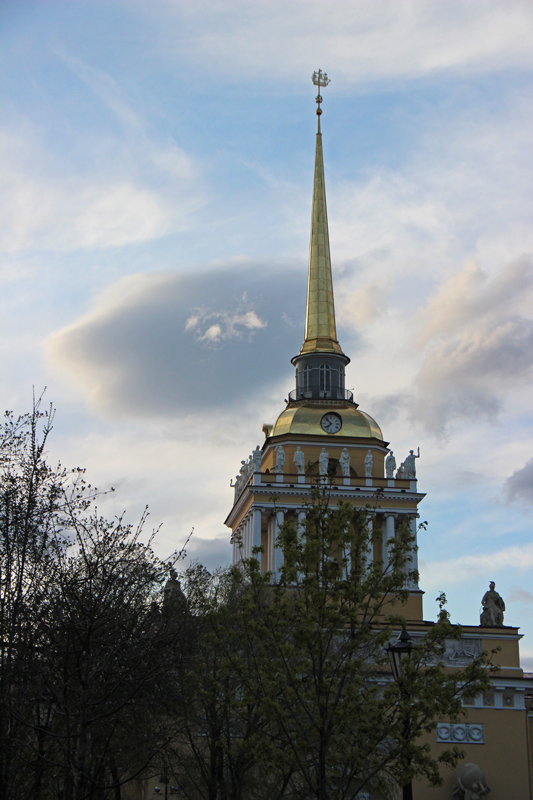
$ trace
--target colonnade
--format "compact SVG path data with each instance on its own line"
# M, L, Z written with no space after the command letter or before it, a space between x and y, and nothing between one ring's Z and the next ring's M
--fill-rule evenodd
M267 508L254 506L246 515L234 533L232 541L233 547L233 565L253 556L253 549L261 546L262 516L267 515L266 569L277 576L283 562L283 554L281 549L275 546L279 528L283 524L286 513L293 512L297 518L299 530L305 526L306 510L302 508ZM382 517L381 534L383 570L387 569L390 563L390 555L393 543L396 537L396 531L403 519L408 517L416 545L417 538L417 520L418 514L382 511L377 513ZM370 537L364 556L368 566L374 560L373 531L375 524L375 517L369 517L368 522ZM415 546L411 552L405 571L418 570L418 554Z

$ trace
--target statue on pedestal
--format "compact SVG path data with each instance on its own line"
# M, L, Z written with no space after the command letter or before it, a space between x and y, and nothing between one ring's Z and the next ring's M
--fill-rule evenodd
M341 455L339 459L339 463L341 467L342 475L345 477L350 477L350 456L347 449L348 448L344 448Z
M275 449L276 455L276 464L274 468L274 473L279 474L283 474L284 470L285 460L285 455L284 450L282 445L278 445Z
M387 479L392 479L394 476L394 471L396 468L396 460L393 454L393 451L391 450L385 461L386 475Z
M169 578L164 588L163 607L163 611L167 613L177 613L185 611L187 606L187 602L184 594L181 588L181 584L177 578L177 574L174 568L171 568L169 574Z
M298 446L294 454L293 461L296 467L298 475L302 475L305 474L305 457L303 452L300 448L300 446Z
M329 455L323 447L319 457L318 465L319 467L319 475L323 477L327 476L328 472L329 462Z
M257 445L255 449L252 454L254 469L256 473L261 471L262 453L260 445Z
M420 457L420 450L418 447L418 453L419 454L415 455L413 450L410 450L409 454L403 463L404 473L404 477L407 479L416 479L416 468L415 459Z
M504 618L505 604L501 596L495 590L495 583L490 581L489 589L482 598L482 605L483 609L480 618L480 625L488 627L502 627Z
M372 451L369 449L364 461L365 471L365 477L369 478L372 477L373 464L373 460Z

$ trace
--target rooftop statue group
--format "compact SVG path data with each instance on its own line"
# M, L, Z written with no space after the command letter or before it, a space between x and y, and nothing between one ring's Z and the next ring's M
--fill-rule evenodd
M230 485L235 491L235 501L254 473L261 472L262 452L261 448L259 444L246 460L242 460L239 472L234 481L230 481ZM415 459L420 457L419 447L417 454L412 450L397 470L396 461L392 449L385 460L385 472L388 479L396 478L401 479L416 479ZM276 460L272 471L276 474L283 474L285 470L286 455L282 444L275 447ZM294 469L298 475L304 475L306 463L304 453L298 445L293 457ZM323 447L318 460L318 473L322 479L329 474L329 454ZM350 466L351 458L346 446L342 451L339 461L342 477L350 477ZM365 477L370 479L373 475L374 465L372 452L369 448L364 460L364 469Z
M241 466L238 474L235 479L235 483L230 480L230 485L234 490L235 501L254 472L260 472L261 468L262 454L261 446L257 445L255 449L246 460L241 461Z
M391 449L385 461L386 477L389 479L396 477L396 479L407 479L412 480L416 479L416 464L415 459L420 457L420 448L418 448L416 456L413 450L410 450L408 455L397 470L396 469L396 460ZM395 469L397 474L394 474Z

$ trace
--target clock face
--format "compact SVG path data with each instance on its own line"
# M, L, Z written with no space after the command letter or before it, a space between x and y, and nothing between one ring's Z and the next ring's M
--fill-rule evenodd
M327 413L322 417L321 422L321 426L323 430L327 433L334 434L340 430L342 425L342 421L340 416L334 413Z

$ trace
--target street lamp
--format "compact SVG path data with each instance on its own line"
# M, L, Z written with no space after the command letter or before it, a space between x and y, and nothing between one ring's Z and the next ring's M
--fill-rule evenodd
M390 660L392 673L395 681L399 684L402 694L407 694L404 690L402 684L402 677L406 663L410 662L413 646L412 640L405 627L394 644L389 644L386 649ZM403 800L413 800L412 783L410 782L403 786ZM404 732L404 741L408 742L410 723L408 718L405 723Z

